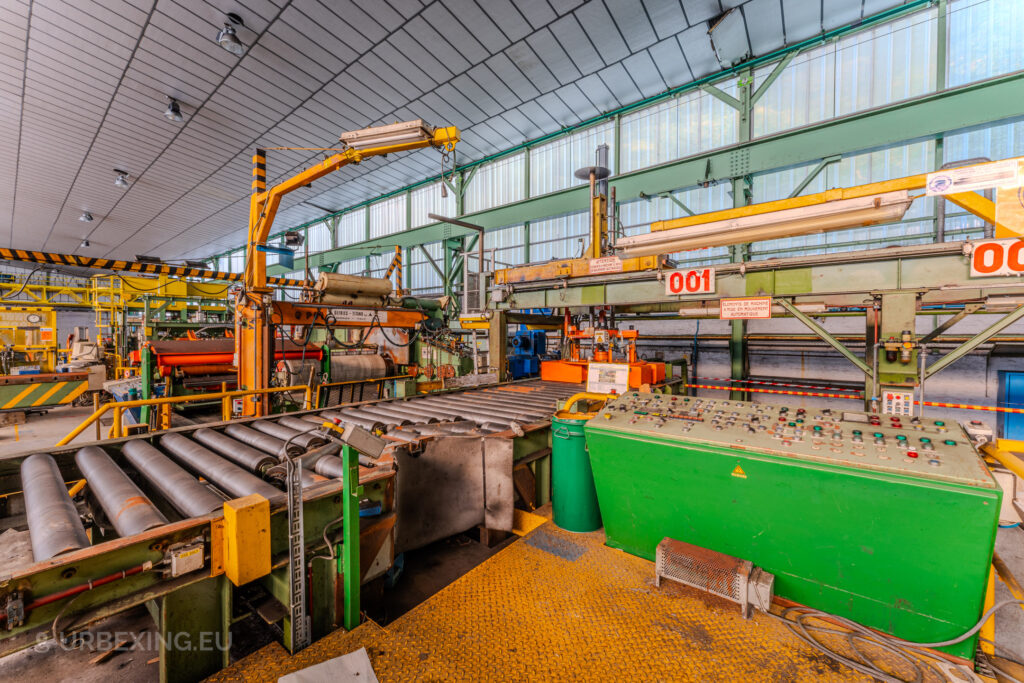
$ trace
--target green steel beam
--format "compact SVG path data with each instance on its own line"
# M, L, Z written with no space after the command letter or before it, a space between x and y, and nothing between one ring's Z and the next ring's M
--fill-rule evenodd
M796 49L786 54L781 61L777 63L769 75L755 91L751 95L751 103L756 103L777 79L794 58L799 54L800 49Z
M715 86L710 84L705 84L700 86L701 90L739 111L743 106L740 100L726 93Z
M865 361L860 358L816 322L801 311L787 299L780 298L772 300L787 310L791 315L799 320L816 335L835 349L868 376L872 374L872 369Z
M821 160L824 155L847 155L935 137L951 131L967 129L1021 117L1019 98L1024 82L1024 70L1011 74L767 136L649 168L623 174L610 180L619 202L627 202L642 196L696 186L705 182L706 169L711 168L710 181L798 166ZM571 188L464 216L468 220L490 230L521 223L586 210L588 189L585 185ZM324 252L320 256L324 264L357 258L372 250L431 243L445 238L473 234L468 230L454 226L437 223ZM287 271L277 265L268 268L268 275L278 275ZM304 267L302 258L294 260L299 271Z
M984 306L976 304L966 304L962 310L939 325L930 332L918 340L918 344L923 345L928 343L956 324L969 315L974 313Z
M926 368L924 375L925 380L968 354L978 346L984 343L1013 323L1024 317L1024 306L1020 306L996 322Z
M841 157L837 154L823 159L818 163L788 196L788 198L793 198L799 196L807 187L827 166L840 161Z

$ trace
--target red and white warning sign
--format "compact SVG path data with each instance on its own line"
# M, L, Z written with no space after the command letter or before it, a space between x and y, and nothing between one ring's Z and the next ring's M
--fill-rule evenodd
M713 293L715 289L715 268L705 268L703 269L679 270L668 271L665 278L665 295L682 295L704 293Z
M1024 242L1016 238L996 240L990 240L975 242L971 253L970 272L970 277L988 277L1024 274Z
M725 299L720 299L720 319L771 319L771 312L772 300L770 296L760 297Z

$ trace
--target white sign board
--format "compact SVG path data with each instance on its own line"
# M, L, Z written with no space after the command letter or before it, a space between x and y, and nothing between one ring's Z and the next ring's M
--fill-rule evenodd
M623 264L620 258L616 256L605 257L593 259L589 261L588 271L590 275L599 274L619 273L623 271Z
M587 388L588 392L608 394L613 393L622 394L629 390L628 384L629 368L628 364L602 363L592 363L588 364Z
M946 169L927 174L926 195L942 195L960 192L981 190L997 187L1013 187L1019 185L1017 159L956 168Z
M387 311L382 310L342 308L334 308L330 310L330 314L337 322L350 322L371 323L375 319L382 323L387 323Z
M667 273L665 279L665 295L680 295L704 293L713 293L715 289L715 268L705 268L704 269L682 270L674 270Z
M1016 238L975 242L971 253L970 272L970 277L989 277L1013 275L1024 275L1024 242Z
M754 297L750 298L720 299L720 319L771 319L771 311L772 301L771 297Z

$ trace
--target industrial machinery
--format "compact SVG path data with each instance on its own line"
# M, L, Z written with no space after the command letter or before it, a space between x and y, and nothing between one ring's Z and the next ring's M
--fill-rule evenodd
M539 375L541 366L541 358L547 355L547 333L542 330L530 330L521 325L519 330L510 339L511 352L508 356L508 367L509 377L514 380Z
M982 614L1000 507L1001 491L960 425L939 420L889 416L830 408L805 410L743 402L630 392L611 402L584 428L608 544L653 561L658 544L666 537L748 560L775 576L776 595L917 642L936 642L954 638L972 627ZM978 638L974 636L944 650L959 657L972 658Z
M620 330L609 323L606 310L602 309L593 325L581 329L573 322L568 310L566 311L563 337L567 345L567 351L560 360L548 360L540 363L541 378L546 380L579 383L587 382L591 363L626 365L628 369L628 388L639 388L644 385L658 384L666 379L665 363L649 362L638 358L635 344L640 334L634 329ZM584 349L584 342L589 342L589 348Z
M477 526L506 532L512 529L514 497L546 498L550 479L545 466L551 416L557 403L580 387L534 381L453 392L176 429L157 437L141 436L0 458L0 492L5 551L0 573L0 655L36 644L43 633L65 637L97 620L147 602L155 610L161 635L186 634L195 643L204 631L226 644L229 625L255 608L262 617L280 624L286 647L298 650L292 614L308 614L312 639L342 625L358 623L358 586L386 572L395 554ZM227 664L226 649L192 650L175 647L182 637L161 648L161 680L198 680ZM302 536L288 532L282 452L300 465ZM323 424L347 425L341 440L380 459L359 457L357 488ZM359 544L343 543L339 529L356 509L360 517ZM351 434L353 424L379 436ZM535 487L524 488L522 481L535 478ZM358 496L358 508L350 507L351 496Z
M430 147L441 150L443 163L451 157L460 134L455 127L436 128L417 120L344 133L340 139L344 146L343 150L268 189L266 185L266 151L258 148L253 157L253 174L244 286L236 301L236 353L238 360L239 388L261 390L270 386L273 364L270 351L276 328L293 325L310 326L315 325L388 328L397 327L411 329L427 316L414 305L406 307L388 307L391 283L385 279L323 273L316 289L321 303L274 302L266 273L266 244L281 200L284 196L350 164L375 156ZM270 411L265 395L261 400L245 403L245 414L262 415Z
M0 459L0 488L5 549L0 575L0 655L31 646L53 633L62 639L99 619L145 603L155 611L161 640L160 680L197 681L227 665L228 629L238 615L258 609L264 620L281 623L285 645L292 648L289 605L293 605L286 557L293 539L286 522L283 452L298 462L305 533L297 537L303 574L309 579L301 601L309 618L308 631L316 639L344 623L349 629L358 623L358 585L386 572L394 557L394 461L390 451L358 468L358 481L348 475L339 448L321 429L327 418L310 413L310 421L292 418L291 425L266 419L169 431L158 438L141 436ZM354 527L358 543L342 542L342 520L351 525L353 513L361 517ZM356 619L353 624L341 614L342 602ZM199 647L200 638L217 646ZM358 506L347 505L353 495Z

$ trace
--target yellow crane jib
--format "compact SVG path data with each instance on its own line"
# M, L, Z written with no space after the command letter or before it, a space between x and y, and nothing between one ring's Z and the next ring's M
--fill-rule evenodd
M305 170L268 188L266 184L267 167L265 150L256 150L253 159L253 174L243 296L239 298L236 311L236 348L239 386L254 389L268 387L270 382L270 353L273 324L303 324L303 321L289 320L280 306L272 313L266 270L266 252L262 250L270 233L281 200L284 196L350 164L359 163L367 158L429 147L439 150L442 155L442 173L447 165L454 173L454 160L451 155L461 135L456 127L433 127L419 120L367 128L342 134L340 140L344 147L338 152ZM262 397L255 403L245 403L244 410L245 415L263 415L268 409L266 398Z

